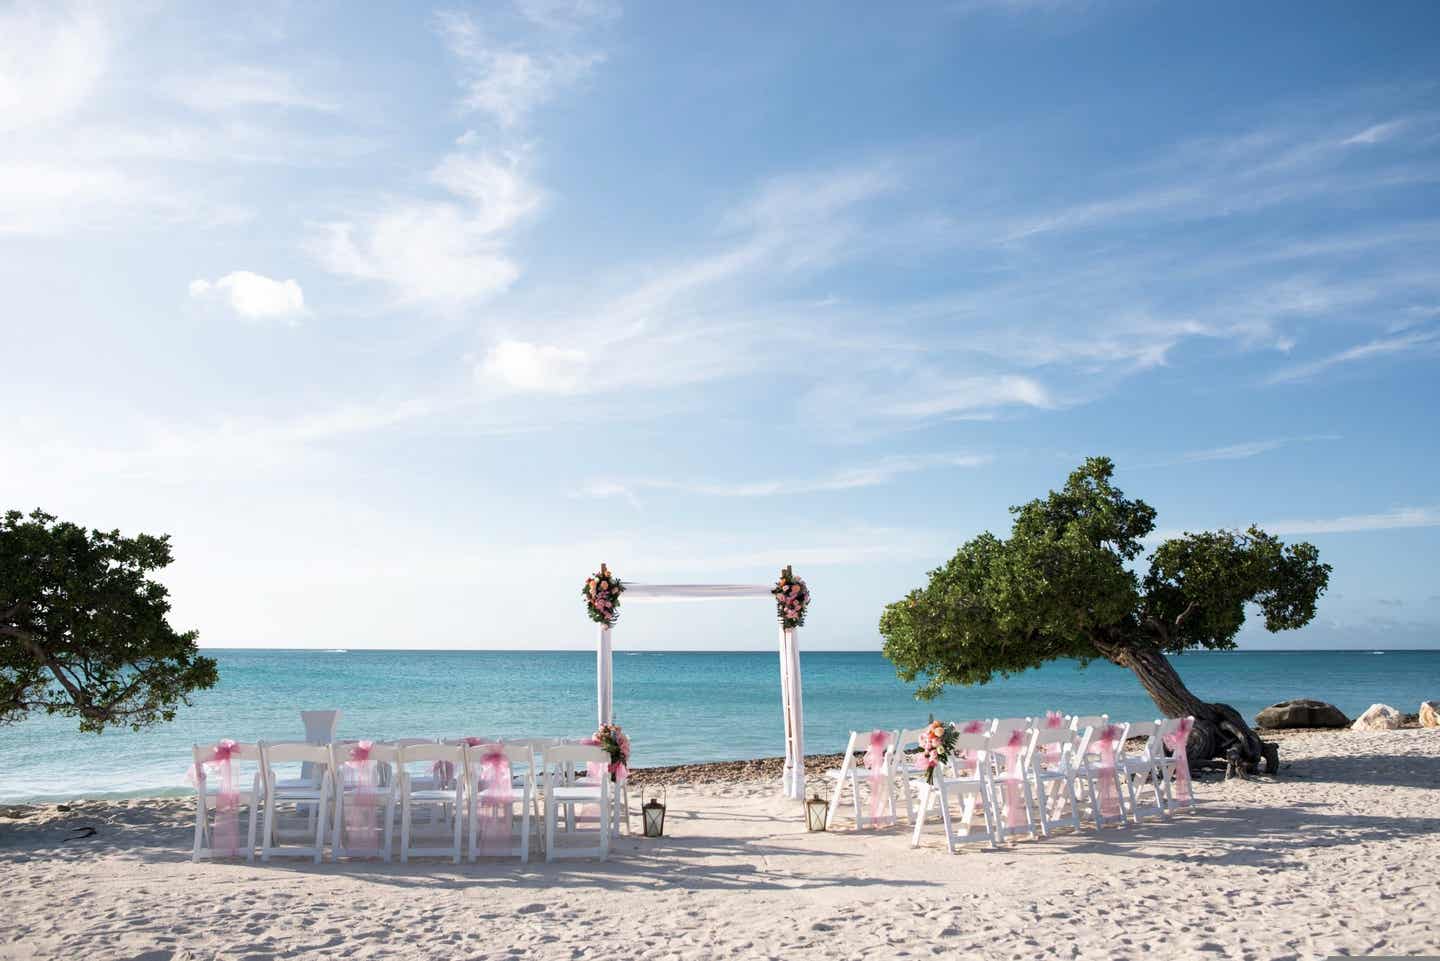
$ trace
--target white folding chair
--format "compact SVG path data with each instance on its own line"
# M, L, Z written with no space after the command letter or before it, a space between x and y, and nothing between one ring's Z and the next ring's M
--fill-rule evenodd
M570 779L569 771L585 769L588 764L609 765L609 754L598 746L574 744L570 745L552 745L546 749L543 766L545 787L544 842L547 862L560 857L599 857L602 861L608 857L612 822L611 801L612 781L607 777L592 779ZM595 848L557 847L557 821L564 807L568 826L577 824L575 807L592 805L598 808L597 826L598 844ZM564 833L572 838L583 832L572 830Z
M334 860L346 857L369 857L379 854L385 863L391 862L394 818L397 794L396 780L392 774L399 762L399 748L392 743L372 742L367 761L353 761L351 754L360 742L351 739L331 743L331 769L334 773L331 853ZM365 840L350 837L356 831L377 833L373 850ZM359 767L361 763L371 765L368 771Z
M1131 818L1137 825L1141 820L1140 794L1148 784L1153 793L1153 814L1163 815L1165 808L1162 783L1164 777L1161 762L1164 755L1159 736L1161 721L1156 721L1129 723L1126 734L1127 738L1145 737L1145 743L1133 753L1122 743L1122 751L1117 760L1117 770L1127 790Z
M1194 717L1185 718L1170 718L1162 720L1159 732L1162 747L1171 750L1169 754L1162 752L1158 760L1165 793L1166 813L1177 807L1193 807L1195 803L1193 783L1186 754L1186 738L1179 736L1183 725L1187 730L1193 727ZM1183 785L1185 797L1177 797L1175 790L1177 784Z
M268 862L272 856L311 856L316 864L323 859L326 833L325 829L333 785L330 746L296 742L261 743L259 747L261 758L261 781L264 793L264 823L261 842L261 862ZM307 764L308 775L282 779L276 765ZM309 845L288 845L281 843L288 837L309 840ZM286 816L305 823L298 827L287 827Z
M1029 754L1030 760L1029 771L1039 818L1040 832L1043 837L1049 837L1051 824L1069 801L1069 823L1078 832L1081 828L1079 811L1080 807L1076 786L1075 733L1067 727L1057 728L1038 728L1033 731Z
M1031 808L1033 802L1030 772L1030 751L1033 740L1030 728L1015 727L1012 718L997 724L996 732L990 736L988 753L989 765L985 765L993 772L991 783L992 802L999 836L1002 841L1012 834L1024 833L1035 834L1034 821Z
M208 771L206 765L220 744L209 747L192 745L193 777L196 789L193 860L223 856L231 856L232 852L214 848L214 828L211 823L212 813L216 820L229 815L218 808L222 800L223 787L222 779L217 772ZM233 742L230 746L230 783L233 790L237 819L239 806L247 809L247 831L244 858L253 863L256 838L257 816L262 794L259 769L260 756L257 744ZM236 853L240 850L237 836ZM226 804L232 799L224 798Z
M1085 784L1090 811L1097 829L1102 829L1113 817L1121 827L1126 821L1123 783L1119 771L1119 758L1124 754L1124 743L1128 724L1108 724L1081 729L1081 739L1077 746L1078 763L1075 776ZM1104 798L1113 787L1117 810L1114 814L1104 811ZM1109 758L1101 746L1109 732Z
M529 861L532 804L535 797L535 756L529 744L502 743L465 745L469 833L468 844L469 858L473 863L480 855L517 855L523 864ZM510 773L509 783L503 787L486 784L485 769L497 751L503 754ZM504 810L503 840L482 836L482 824L495 824L498 831L498 810ZM518 844L513 837L514 804L520 804L521 822Z
M413 855L422 857L449 856L453 863L459 863L462 856L461 846L464 805L465 751L463 745L428 743L401 745L398 750L398 790L401 813L400 859L403 864ZM417 807L432 812L431 825L450 835L450 845L414 846L414 812ZM448 782L431 774L437 765L449 765L454 774ZM443 840L444 834L428 834L425 839L431 841Z
M863 831L868 817L862 799L861 782L867 783L867 793L874 795L877 780L885 792L881 816L894 822L896 810L892 764L898 738L894 731L850 731L841 768L826 771L824 776L834 783L826 820L826 830L831 829L840 807L845 787L849 786L856 828ZM876 778L872 781L870 770L864 766L862 756L868 753L871 739L875 733L884 737L884 745Z
M972 762L967 767L957 763L935 766L928 782L923 772L912 780L912 789L919 794L919 805L914 819L911 846L918 847L931 807L938 806L948 851L955 854L961 841L986 840L993 849L1002 838L992 798L992 773L988 757L990 739L987 735L959 733L957 738L951 762L963 751ZM978 806L986 830L979 832L972 831L972 821ZM957 829L951 807L953 800L961 801L960 823ZM956 774L960 770L969 771L964 774Z

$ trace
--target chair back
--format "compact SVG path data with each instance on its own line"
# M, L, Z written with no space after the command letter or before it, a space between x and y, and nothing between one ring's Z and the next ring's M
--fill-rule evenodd
M333 742L330 746L332 770L335 774L337 790L342 787L354 787L359 781L357 768L351 765L351 751L359 744L359 739L346 739ZM398 761L399 748L394 744L389 742L375 741L371 743L368 760L375 763L376 783L385 787L391 783L391 769Z
M552 770L569 765L585 765L591 763L610 764L610 754L598 745L568 744L554 744L545 749L544 763L547 770Z
M276 765L305 764L313 765L307 778L302 772L297 772L297 780L301 779L318 786L330 771L332 759L331 746L310 744L306 742L262 742L258 745L261 757L261 773L268 786L273 786L277 780Z
M1127 729L1124 735L1126 739L1144 737L1145 741L1137 754L1131 755L1126 751L1126 755L1142 760L1154 760L1164 755L1160 748L1160 731L1162 722L1158 719L1151 721L1133 722L1127 725Z
M1076 733L1067 727L1057 728L1036 727L1032 729L1028 750L1030 765L1039 771L1049 765L1064 765L1066 756L1073 748L1076 737Z
M245 790L251 787L255 775L263 764L258 743L234 742L230 752L232 785L239 790ZM196 773L205 771L204 764L209 761L219 743L207 745L192 744L192 756ZM198 790L200 778L196 778Z
M1032 726L1032 718L1026 717L1022 718L1003 718L991 720L989 733L995 737L999 738L999 744L1007 743L1010 733L1017 730L1024 731Z
M1109 722L1109 717L1105 714L1099 715L1080 715L1072 716L1070 720L1070 727L1078 733L1088 727L1097 729L1105 727Z

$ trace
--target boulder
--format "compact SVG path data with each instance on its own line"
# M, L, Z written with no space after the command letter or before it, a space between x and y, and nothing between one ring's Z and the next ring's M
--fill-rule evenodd
M1440 701L1426 701L1421 703L1419 711L1419 722L1422 727L1436 728L1440 726Z
M1292 699L1272 705L1258 712L1255 718L1257 727L1264 729L1289 728L1343 728L1351 723L1346 715L1332 704L1312 699Z
M1401 727L1403 719L1401 712L1391 706L1383 704L1373 704L1352 725L1352 730L1393 730Z

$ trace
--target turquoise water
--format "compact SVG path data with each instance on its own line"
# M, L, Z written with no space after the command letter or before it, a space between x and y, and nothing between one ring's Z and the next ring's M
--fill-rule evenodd
M40 718L0 730L0 800L123 793L147 794L181 791L191 743L231 737L245 741L302 737L299 709L340 708L339 734L344 737L586 735L595 727L593 652L353 652L208 650L219 661L221 682L173 722L138 734L78 735L73 721ZM1133 718L1154 718L1156 710L1129 672L1104 662L1082 669L1065 661L981 687L953 689L935 703L919 704L878 652L815 652L802 654L807 753L840 751L851 728L915 726L931 713L946 719L1030 715L1050 709ZM613 709L633 740L633 762L638 766L783 754L777 656L772 653L616 653ZM1331 701L1353 717L1376 701L1413 713L1421 700L1440 697L1440 651L1386 652L1249 652L1187 655L1175 660L1185 682L1201 697L1231 703L1247 717L1274 701L1301 696Z

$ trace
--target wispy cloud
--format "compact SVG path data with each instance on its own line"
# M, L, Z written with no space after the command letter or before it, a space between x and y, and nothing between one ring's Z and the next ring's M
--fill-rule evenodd
M436 28L464 74L464 107L491 117L504 127L514 127L563 88L577 82L606 59L602 52L561 49L529 49L500 42L474 17L464 12L446 11L435 15ZM574 28L589 17L575 17L575 5L531 3L520 5L529 20L542 26Z
M927 455L891 457L869 464L841 469L818 477L722 483L655 478L636 478L621 480L592 480L581 487L580 495L588 497L623 497L638 505L640 491L671 491L727 498L753 498L843 491L882 486L901 476L918 472L948 468L972 468L992 462L990 455Z
M206 73L180 78L169 84L170 94L179 102L201 111L223 111L246 107L275 107L330 112L338 110L338 103L306 90L301 82L290 73L273 68L238 65L215 69Z
M1375 358L1401 354L1420 353L1431 354L1440 348L1440 330L1420 330L1397 336L1381 338L1323 357L1317 360L1284 368L1270 375L1267 381L1272 384L1306 380L1333 368Z
M1402 507L1383 513L1341 516L1330 518L1306 519L1283 519L1268 522L1258 525L1268 532L1277 535L1325 534L1362 532L1440 526L1440 507Z
M399 200L378 211L360 214L356 220L334 221L316 226L308 247L331 273L388 284L401 302L424 302L451 306L483 299L505 291L519 276L521 267L508 249L508 232L539 209L541 194L526 176L524 154L453 153L442 160L429 178L452 198L446 201Z
M1298 437L1250 441L1183 452L1170 457L1139 465L1138 468L1162 467L1206 462L1242 460L1259 456L1285 447L1307 442L1339 440L1341 435L1331 434L1321 434Z
M113 41L111 31L96 5L79 3L31 4L21 3L0 11L0 132L52 122L71 113L95 93L107 70Z

